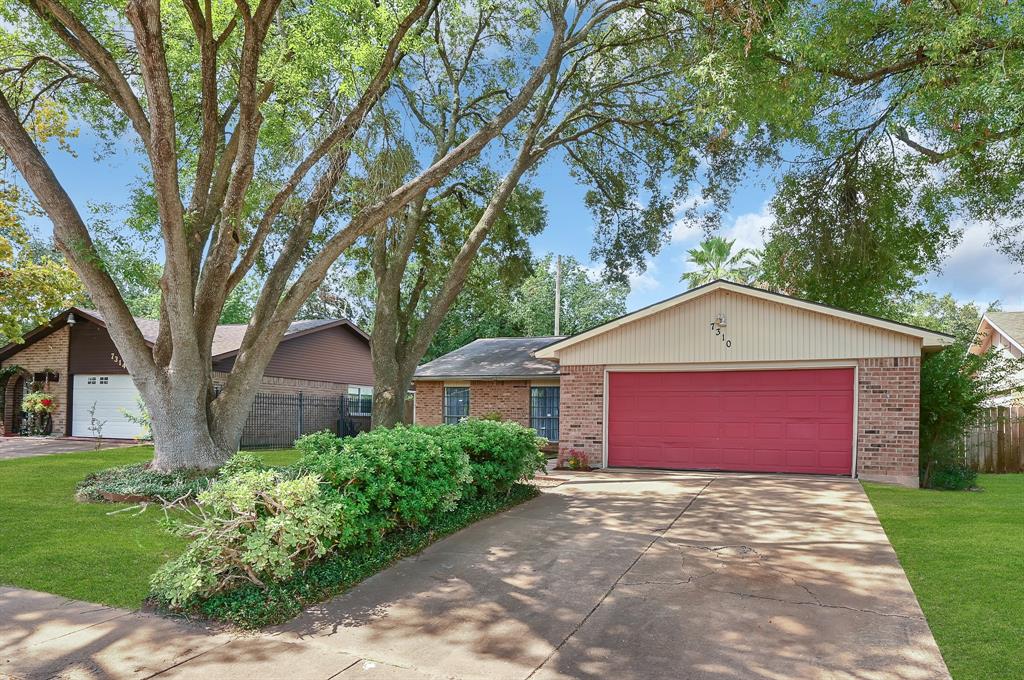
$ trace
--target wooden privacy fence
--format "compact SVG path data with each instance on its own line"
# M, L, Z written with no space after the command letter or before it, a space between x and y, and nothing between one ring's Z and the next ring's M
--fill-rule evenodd
M1024 472L1024 406L993 407L986 410L975 426L965 433L963 443L965 459L968 465L980 472L991 473Z

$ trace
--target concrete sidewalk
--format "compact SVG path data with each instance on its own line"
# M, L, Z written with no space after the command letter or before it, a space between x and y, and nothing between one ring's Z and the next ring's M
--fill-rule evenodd
M788 476L620 472L573 475L537 499L460 531L281 627L248 637L184 622L60 600L51 596L9 589L0 592L0 672L27 678L277 678L478 678L488 680L540 678L775 680L794 678L933 680L950 677L914 595L861 487L852 480Z

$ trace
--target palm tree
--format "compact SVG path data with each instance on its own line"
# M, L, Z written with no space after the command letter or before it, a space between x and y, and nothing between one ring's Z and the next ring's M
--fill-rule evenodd
M715 236L702 241L697 248L690 249L688 261L697 267L694 271L684 272L680 279L693 287L703 285L715 280L721 279L744 283L750 283L757 278L760 270L758 253L744 247L733 253L734 240L727 240L721 237Z

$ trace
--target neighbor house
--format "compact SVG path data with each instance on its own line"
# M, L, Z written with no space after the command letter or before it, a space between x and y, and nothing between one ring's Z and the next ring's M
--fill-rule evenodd
M921 354L943 349L953 337L930 330L860 314L729 282L715 281L568 338L481 339L420 367L415 376L415 422L429 424L490 415L528 424L558 440L560 450L582 451L594 466L830 474L917 486Z
M1009 358L1020 359L1024 356L1024 311L1014 312L986 312L979 323L974 343L968 350L975 354L982 354L989 351L1000 352ZM990 400L989 406L1007 406L1013 404L1024 403L1024 370L1014 376L1006 386L1006 393Z
M25 335L24 342L0 348L0 366L18 366L18 373L7 380L2 418L3 432L19 433L23 394L41 384L54 398L53 433L73 436L96 437L94 421L102 422L102 436L110 438L132 438L141 435L141 426L129 416L139 413L139 395L106 328L102 315L96 311L73 307ZM259 388L259 397L253 408L250 445L290 443L297 431L336 427L338 419L329 406L344 402L348 414L368 420L374 377L367 334L345 319L293 321L269 362ZM212 345L212 364L215 386L222 385L239 351L247 325L218 325ZM146 342L152 346L158 334L159 321L139 318L135 320ZM310 401L304 424L301 397Z

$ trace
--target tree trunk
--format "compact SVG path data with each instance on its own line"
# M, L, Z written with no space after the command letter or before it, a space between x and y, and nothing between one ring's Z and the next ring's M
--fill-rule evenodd
M408 387L409 381L394 378L382 380L375 374L375 386L373 396L372 427L393 427L404 421L405 405L405 397Z
M258 385L252 384L228 405L218 404L219 408L214 408L211 376L209 371L194 370L165 373L155 386L135 381L149 413L155 447L153 467L165 471L180 469L211 469L219 467L237 452L241 434L247 419Z
M402 363L395 355L397 351L394 341L394 334L383 332L383 325L379 326L375 323L373 336L372 355L374 378L373 405L371 419L372 427L392 427L404 421L405 398L411 383L413 370L403 368Z
M182 469L214 469L226 462L237 450L237 446L223 446L216 443L211 433L209 423L205 416L188 408L180 409L168 404L168 409L151 409L150 415L155 445L155 451L152 466L159 470L166 471Z

